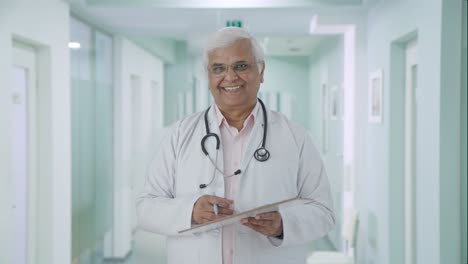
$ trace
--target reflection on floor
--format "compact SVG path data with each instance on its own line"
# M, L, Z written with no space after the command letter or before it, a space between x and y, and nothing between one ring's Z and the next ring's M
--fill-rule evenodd
M134 235L134 246L131 254L124 260L106 260L101 264L161 264L165 264L166 260L165 237L147 232L143 231L137 231Z
M97 264L166 264L166 247L165 237L147 232L143 231L137 231L134 235L134 246L131 254L124 260L106 260L102 262L94 262ZM311 250L335 250L331 241L326 237L311 243Z

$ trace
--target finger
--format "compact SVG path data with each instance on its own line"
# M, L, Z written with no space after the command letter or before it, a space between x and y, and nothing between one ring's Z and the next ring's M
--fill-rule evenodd
M266 225L268 226L262 225L258 225L253 222L255 221L259 221L254 219L250 218L252 219L242 219L245 220L244 223L241 223L245 226L248 227L257 232L267 236L277 236L282 233L283 228L282 230L281 224L278 226L274 225L272 226ZM274 223L271 221L270 221L270 222Z
M218 214L225 215L232 215L234 211L231 209L220 207L218 213Z
M259 220L257 219L270 220L276 220L276 219L281 217L279 213L277 212L268 212L270 213L265 213L256 215L255 218L255 219Z
M212 221L216 219L216 215L212 212L204 211L206 212L201 213L200 216L203 219L201 220L205 220L204 222Z
M248 221L250 222L248 223L254 224L252 225L267 227L272 227L274 226L274 222L270 220L260 220L252 219Z
M265 220L260 220L252 219L248 222L256 226L263 227L269 229L276 230L281 227L281 221Z
M247 218L241 219L241 224L247 224L255 226L263 226L265 227L272 226L272 221L268 220L257 220L252 217ZM266 223L269 222L271 223Z
M258 232L259 227L247 222L248 223L243 223L243 225L249 228L253 229L253 230Z
M201 216L211 221L228 216L228 214L225 214L220 211L216 214L212 211L214 210L209 210L211 211L205 211L201 213Z
M241 224L247 224L248 222L248 218L242 218L240 221Z
M230 208L233 203L233 201L228 199L216 196L208 196L208 199L209 203L213 204L217 204L221 207Z
M199 207L200 208L205 209L213 205L210 202L210 197L209 195L205 195L201 197L197 200L197 201L195 205Z
M282 223L281 219L273 220L258 220L254 218L248 218L247 220L249 224L259 228L265 228L266 230L264 234L266 234L270 235L276 232L277 230L282 229Z
M231 209L218 206L218 214L221 215L231 215L235 212ZM214 205L208 203L200 210L204 212L209 212L214 213L215 210Z
M212 196L206 195L202 197L204 198L199 200L202 202L200 202L199 207L204 211L213 211L213 208L214 204L218 204L216 203L211 202L212 200Z
M252 229L253 230L264 235L268 235L267 236L271 233L272 233L272 231L267 229L264 227L256 225L254 225L249 222L250 223L242 224L245 226Z

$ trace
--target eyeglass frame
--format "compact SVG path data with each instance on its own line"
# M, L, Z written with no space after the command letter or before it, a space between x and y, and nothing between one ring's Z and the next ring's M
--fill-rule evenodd
M224 77L226 76L229 70L230 67L236 75L243 74L244 74L250 71L251 70L253 65L255 64L259 65L265 63L262 61L258 61L251 63L246 62L248 61L239 61L229 65L222 63L214 63L211 67L207 67L207 69L208 73L217 78ZM226 67L224 71L221 73L213 73L212 69L213 67L214 66L224 66ZM248 66L248 68L239 72L235 70L234 66L238 65L240 64L247 64Z

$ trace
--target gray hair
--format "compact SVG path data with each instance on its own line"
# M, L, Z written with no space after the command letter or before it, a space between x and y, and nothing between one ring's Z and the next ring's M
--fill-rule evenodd
M241 39L246 39L250 41L253 55L257 64L264 64L264 54L263 49L260 45L258 41L249 33L245 30L237 27L224 27L216 32L208 41L205 47L203 55L203 61L205 70L208 66L208 54L217 49L226 47ZM261 70L261 67L258 68Z

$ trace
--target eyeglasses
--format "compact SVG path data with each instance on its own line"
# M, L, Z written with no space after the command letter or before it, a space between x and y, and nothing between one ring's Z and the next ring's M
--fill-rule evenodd
M218 63L213 64L209 67L209 71L213 76L218 77L225 76L227 73L229 67L231 67L233 71L237 74L240 74L249 72L256 63L238 62L235 63L231 65L229 65Z

